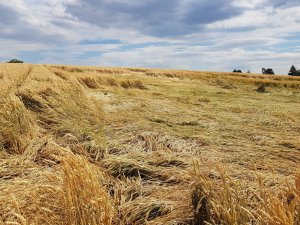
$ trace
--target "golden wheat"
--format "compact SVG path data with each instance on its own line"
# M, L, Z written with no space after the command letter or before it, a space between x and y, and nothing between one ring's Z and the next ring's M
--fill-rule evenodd
M182 71L135 68L107 68L75 66L0 64L0 224L134 224L278 224L287 225L300 224L300 180L298 170L300 159L299 151L300 111L300 79L293 77L246 74ZM267 89L263 92L255 91L260 84Z

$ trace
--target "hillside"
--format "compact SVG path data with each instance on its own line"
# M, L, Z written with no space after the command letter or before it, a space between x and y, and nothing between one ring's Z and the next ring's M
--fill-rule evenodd
M54 65L0 64L0 224L201 224L205 221L212 224L300 224L300 77L229 73L221 73L148 69L60 66ZM258 92L257 88L263 84L266 92Z

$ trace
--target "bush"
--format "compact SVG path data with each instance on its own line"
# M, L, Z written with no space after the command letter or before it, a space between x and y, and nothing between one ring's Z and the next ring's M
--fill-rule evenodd
M262 74L267 74L274 75L275 74L272 68L267 68L269 69L262 68Z
M16 59L11 59L11 60L6 63L23 63L23 61Z
M233 72L238 73L243 73L241 72L243 71L239 70L234 69Z

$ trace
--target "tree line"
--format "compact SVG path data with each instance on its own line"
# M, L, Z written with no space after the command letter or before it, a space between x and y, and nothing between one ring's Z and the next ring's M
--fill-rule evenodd
M289 71L288 75L291 76L300 76L300 70L299 70L293 65L292 65ZM264 74L275 75L275 74L272 68L262 68L262 74ZM234 68L233 72L238 73L242 73L242 70L238 69L239 70L235 69ZM251 73L249 69L247 72L247 73Z

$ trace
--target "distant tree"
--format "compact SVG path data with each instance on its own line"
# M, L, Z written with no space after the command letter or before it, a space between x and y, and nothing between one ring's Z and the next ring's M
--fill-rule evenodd
M272 68L267 68L269 69L262 68L262 74L267 74L274 75L275 74Z
M6 63L23 63L23 61L16 59L11 59L11 60Z
M234 69L233 72L239 73L243 73L241 72L243 71L239 70Z
M252 72L249 70L246 72L249 74Z
M300 76L300 70L297 70L295 66L293 65L292 65L288 74L288 75L293 76Z

